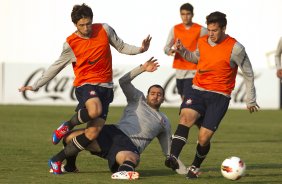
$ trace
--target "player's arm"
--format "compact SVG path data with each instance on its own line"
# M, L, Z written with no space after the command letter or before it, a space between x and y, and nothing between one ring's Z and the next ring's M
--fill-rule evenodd
M247 54L244 47L238 42L236 42L233 48L231 58L231 68L233 64L232 62L234 62L238 65L242 72L244 79L244 81L246 86L247 102L246 100L247 106L247 107L251 113L257 111L259 107L256 101L256 92L254 84L254 74L251 63Z
M154 72L159 66L159 65L156 58L155 60L153 57L151 58L143 64L135 68L129 72L119 79L119 83L123 92L125 95L127 99L127 101L129 101L140 98L138 97L144 94L143 93L134 87L132 83L131 82L133 79L142 73L146 71L147 72Z
M275 61L277 72L277 74L276 72L278 78L282 79L282 67L281 62L282 46L282 37L281 37L278 44L275 54Z
M175 53L176 52L174 48L173 49L174 43L174 26L170 31L167 39L166 44L164 48L164 52L166 55L173 56Z
M150 42L152 38L149 34L142 42L142 43L141 47L137 47L126 43L120 38L119 38L114 29L107 24L103 24L103 26L106 31L107 32L110 44L119 52L124 54L131 55L135 55L147 51L150 45Z
M75 62L76 60L75 56L71 48L68 43L65 42L63 48L63 50L58 60L53 63L42 75L32 86L24 86L20 88L19 89L20 92L22 92L26 90L36 91L37 90L41 87L43 86L55 77L64 67L72 62Z
M199 53L198 48L196 51L192 52L186 49L181 42L180 39L177 39L174 46L176 48L176 52L178 52L181 56L182 57L186 60L188 61L186 62L191 62L196 64L198 63Z
M164 131L160 133L157 137L162 149L163 154L167 157L170 155L171 141L171 127L168 118L164 118L164 127L165 125ZM178 157L177 161L179 166L179 169L176 169L176 172L179 174L187 174L187 168Z
M200 33L200 37L204 36L208 34L208 32L207 28L206 28L202 26L201 29Z

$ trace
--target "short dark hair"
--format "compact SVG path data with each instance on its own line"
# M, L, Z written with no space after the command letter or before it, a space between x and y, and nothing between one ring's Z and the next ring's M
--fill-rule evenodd
M186 10L191 12L193 15L193 9L194 9L192 5L188 3L183 4L180 8L180 12L182 10Z
M163 93L163 98L165 96L165 92L163 87L157 84L155 84L151 86L148 88L147 94L149 94L149 93L151 89L151 88L155 87L161 89Z
M75 5L72 10L71 15L72 22L75 24L77 24L78 21L83 18L90 18L92 21L93 17L93 13L91 8L84 3L81 5Z
M206 17L206 21L207 25L211 24L212 23L218 23L220 28L222 28L226 26L227 24L226 14L222 13L218 11L214 12L210 14Z

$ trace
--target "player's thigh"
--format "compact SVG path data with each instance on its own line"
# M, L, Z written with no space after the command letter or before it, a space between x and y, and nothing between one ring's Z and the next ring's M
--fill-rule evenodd
M206 110L203 121L202 126L214 132L217 130L221 122L221 121L225 115L229 105L230 98L223 95L211 92L206 92L205 98L206 106Z
M85 105L88 111L89 116L93 118L100 116L102 112L102 105L101 100L97 97L93 98L91 98L86 101Z
M180 112L180 121L179 123L189 127L191 127L196 121L200 116L199 112L196 111L196 110L189 108L182 108Z
M83 85L85 86L77 87L75 93L79 103L76 109L77 112L80 109L87 108L89 116L92 118L100 117L106 120L108 112L109 104L113 101L114 93L112 88L108 88L96 85Z

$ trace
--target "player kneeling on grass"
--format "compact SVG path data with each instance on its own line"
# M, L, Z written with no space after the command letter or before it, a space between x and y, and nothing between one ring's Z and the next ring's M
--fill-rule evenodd
M152 85L148 90L146 99L142 92L134 87L131 81L137 76L145 71L150 72L154 72L159 66L156 59L152 58L141 65L135 68L119 79L120 85L126 97L128 103L124 110L123 116L117 124L108 125L104 125L97 139L92 141L90 145L86 149L95 155L99 156L108 160L109 167L112 173L112 179L139 179L139 173L134 170L139 163L140 155L156 136L157 137L161 146L164 155L168 156L171 143L171 127L168 118L159 109L164 100L164 89L159 85ZM75 163L77 155L66 157L67 162L66 165L62 167L62 160L58 160L58 155L56 155L50 159L50 168L54 174L62 174L62 169L68 172L76 172L77 168ZM84 133L84 129L81 129L73 131L64 138L64 145L72 143L72 139L78 135ZM187 170L181 161L177 160L180 166L176 171L180 174L186 174Z

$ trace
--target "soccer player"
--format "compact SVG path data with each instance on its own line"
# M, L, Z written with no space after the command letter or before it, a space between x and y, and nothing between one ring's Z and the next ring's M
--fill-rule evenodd
M84 149L98 136L99 132L104 124L108 113L108 108L113 99L112 57L111 52L110 45L114 47L118 52L130 55L142 53L148 50L150 44L151 38L150 36L143 40L141 47L132 46L123 42L123 40L118 37L114 29L107 24L98 23L92 24L93 18L93 13L91 8L85 4L80 5L75 5L72 10L71 17L74 24L77 30L67 38L64 44L62 53L58 60L48 68L38 80L31 86L24 86L19 89L20 92L27 90L35 91L47 83L59 73L63 68L69 64L72 64L75 77L73 85L75 86L75 93L79 103L76 109L76 112L70 120L62 124L58 129L54 131L52 138L53 144L57 144L66 133L78 124L87 123L87 127L84 133L74 138L73 143L66 146L68 153L76 154ZM66 156L64 152L62 152L61 157L62 159Z
M275 62L276 64L277 72L276 74L279 79L282 80L282 67L281 62L282 46L282 37L281 37L278 44L275 54Z
M178 53L176 51L174 47L175 41L179 38L185 48L191 51L195 51L197 47L197 42L199 38L207 34L207 29L204 27L192 21L194 15L193 11L194 9L192 5L188 3L184 3L180 8L180 16L183 22L174 26L173 26L169 33L166 44L164 48L164 53L170 56L174 56L173 67L176 71L175 73L176 79L176 84L177 90L183 101L185 90L192 90L192 81L194 76L196 72L196 64L187 61Z
M157 137L161 146L164 155L168 156L171 143L171 127L168 119L165 114L159 111L160 107L164 100L164 89L159 85L152 85L148 90L146 98L142 92L135 88L131 82L135 77L144 72L155 72L159 66L156 59L151 58L142 65L135 68L119 79L119 82L122 90L126 97L128 103L124 110L122 117L117 124L108 125L106 124L102 129L97 139L92 141L86 148L88 150L92 153L108 160L110 170L115 174L111 175L113 179L137 179L140 175L135 171L135 167L139 164L140 155L156 136ZM78 171L75 164L76 156L67 157L67 163L63 168L68 172L73 172ZM61 170L62 160L59 160L56 155L51 160L56 163L56 167L50 166L54 174L62 174ZM64 144L71 142L72 139L78 135L84 132L84 129L75 130L64 138ZM178 161L182 167L177 172L182 174L187 172L186 168L178 159Z
M208 35L199 39L198 44L198 49L194 52L189 51L183 46L179 40L176 43L177 52L181 54L186 59L197 64L197 71L193 80L193 90L187 93L181 106L179 123L174 135L169 158L165 161L165 165L173 169L179 168L176 160L179 156L182 149L187 141L190 127L196 122L199 117L203 118L198 136L198 142L194 159L187 174L186 178L198 178L200 166L206 157L211 147L211 139L218 127L228 108L232 90L234 89L236 76L238 67L240 68L243 74L246 87L247 98L246 101L248 110L252 113L258 111L259 106L256 102L256 93L254 83L254 76L252 66L244 47L235 39L225 33L227 23L226 14L217 11L210 14L206 17Z

